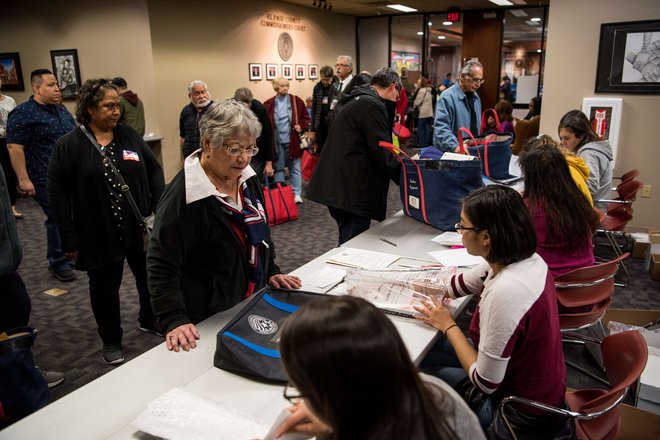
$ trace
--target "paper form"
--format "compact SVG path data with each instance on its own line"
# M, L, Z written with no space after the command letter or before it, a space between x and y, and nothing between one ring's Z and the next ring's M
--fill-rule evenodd
M381 269L385 268L401 257L396 255L365 250L352 248L343 248L341 252L330 257L325 261L328 263L351 267L367 269Z
M345 270L327 266L323 268L302 277L303 283L308 284L323 289L329 288L341 282L346 274Z
M485 261L482 257L470 255L464 247L460 249L453 249L429 252L430 255L442 264L446 266L472 266L480 264Z
M447 231L431 239L431 241L447 246L458 246L462 245L462 238L460 233L452 231Z

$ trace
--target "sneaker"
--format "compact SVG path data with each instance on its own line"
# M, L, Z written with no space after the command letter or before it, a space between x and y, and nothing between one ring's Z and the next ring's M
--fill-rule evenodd
M156 321L155 321L150 324L144 324L140 323L138 329L142 332L154 334L158 336L163 337L163 334L160 328L160 327Z
M72 269L67 269L59 271L56 271L50 267L48 269L51 273L53 277L60 281L64 282L68 282L72 281L76 279L76 276Z
M43 377L47 384L48 388L52 388L57 386L63 383L65 379L64 374L60 372L42 370L39 366L35 366L37 370Z
M121 364L124 360L124 355L122 349L121 343L116 343L104 344L103 349L103 360L108 364L112 365L116 365Z
M302 204L303 202L303 200L301 196L299 195L295 195L294 198L295 203L298 204Z

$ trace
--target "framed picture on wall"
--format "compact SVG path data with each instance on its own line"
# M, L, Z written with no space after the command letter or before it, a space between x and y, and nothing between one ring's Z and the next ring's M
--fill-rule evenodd
M295 76L296 80L304 80L305 78L305 71L306 69L304 64L296 64L295 67Z
M282 67L282 77L286 79L291 80L293 79L293 66L290 64L283 64Z
M25 89L22 72L19 53L17 52L12 52L10 53L0 53L0 79L2 82L2 90L7 91L24 91Z
M279 75L279 65L277 64L266 64L266 79L268 80L272 80L278 77Z
M612 149L613 157L612 165L614 165L616 158L619 134L621 122L622 98L606 98L590 97L583 99L582 111L588 118L591 123L594 130L602 140L609 140Z
M308 67L308 78L313 80L314 79L318 79L318 65L316 64L309 64Z
M420 71L421 59L420 53L415 52L395 51L391 51L390 57L391 63L391 68L397 71L400 75L403 68L405 68L409 71Z
M249 63L249 80L252 81L259 81L263 79L262 70L262 64L258 63Z
M77 95L82 83L80 73L77 50L75 49L69 49L65 50L50 50L53 72L57 79L62 95L62 99L67 100L73 100L77 98Z
M606 23L601 25L600 41L598 57L595 93L629 93L656 94L660 93L660 20L614 23Z

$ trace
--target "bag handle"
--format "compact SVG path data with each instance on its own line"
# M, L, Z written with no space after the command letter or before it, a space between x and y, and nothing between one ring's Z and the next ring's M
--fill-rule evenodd
M286 203L286 199L284 197L281 184L280 183L276 183L277 186L279 190L280 195L280 199L281 197L283 203L282 203L285 209L287 216L287 221L290 221L291 219L291 215L288 207Z
M461 127L460 129L459 127L457 134L459 145L459 153L462 154L467 155L469 154L467 150L464 146L462 135L461 133L463 132L469 135L475 145L477 144L477 142L474 136L469 129L465 128L466 127Z
M404 197L405 203L403 203L407 215L410 216L410 210L408 204L408 186L406 182L408 181L407 172L402 156L409 160L415 167L417 171L417 177L420 189L420 208L424 221L428 224L430 224L428 220L425 207L424 188L423 182L421 176L421 170L416 161L412 160L412 158L399 148L391 143L384 141L379 141L379 146L393 153L402 166L404 182L403 189L404 187Z
M277 218L274 201L272 195L270 187L268 183L268 177L264 175L264 187L266 190L272 208L273 216L273 225L276 224ZM270 221L272 219L269 219L269 223Z
M496 130L498 133L502 131L500 122L499 117L497 113L493 108L490 108L483 111L482 115L481 132L484 133L486 128L486 122L488 114L488 113L492 113L493 116L496 122Z
M120 184L120 189L125 195L131 209L139 225L143 232L147 232L148 225L140 212L132 195L129 187L126 183L121 174L114 164L111 158L107 157L105 150L101 146L92 134L88 131L84 125L79 125L80 129L86 136L102 157L104 165L108 165Z

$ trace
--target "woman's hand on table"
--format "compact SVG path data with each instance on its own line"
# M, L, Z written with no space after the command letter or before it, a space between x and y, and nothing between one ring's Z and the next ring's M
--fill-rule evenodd
M186 351L196 348L196 340L200 339L200 335L195 325L190 323L191 324L184 324L173 329L165 335L166 345L168 350L176 352L179 352L180 348Z
M276 433L275 437L278 438L289 432L302 433L310 436L328 435L332 430L317 418L309 409L303 400L301 402L289 408L291 415L281 424Z
M270 277L268 281L269 285L275 288L298 289L302 286L302 282L300 278L296 276L285 274L278 274Z
M449 327L456 324L449 310L443 305L441 300L436 297L431 297L431 301L424 301L422 306L413 306L420 313L414 317L444 333Z

